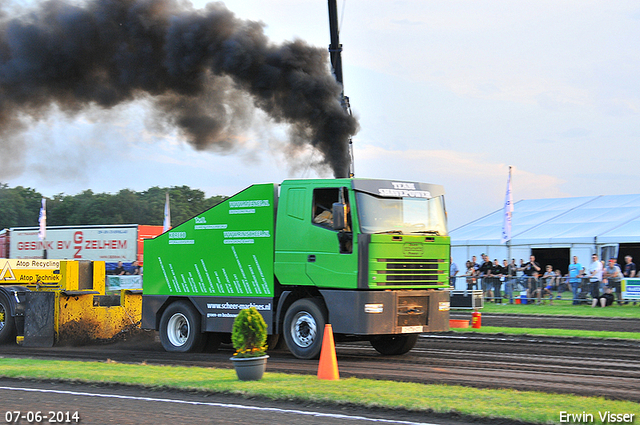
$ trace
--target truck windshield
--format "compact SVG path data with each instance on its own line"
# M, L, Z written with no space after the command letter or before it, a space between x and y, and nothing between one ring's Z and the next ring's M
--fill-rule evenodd
M446 216L443 197L441 196L428 199L407 197L401 198L380 197L357 191L356 196L357 208L361 231L367 233L428 234L446 236L447 232Z

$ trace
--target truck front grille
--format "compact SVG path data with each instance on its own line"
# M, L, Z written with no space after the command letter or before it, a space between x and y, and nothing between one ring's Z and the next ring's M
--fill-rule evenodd
M413 285L423 283L428 284L432 284L437 282L443 278L446 271L440 270L441 264L445 261L436 259L378 259L378 263L384 263L384 268L376 270L374 280L377 285L398 285L409 284Z

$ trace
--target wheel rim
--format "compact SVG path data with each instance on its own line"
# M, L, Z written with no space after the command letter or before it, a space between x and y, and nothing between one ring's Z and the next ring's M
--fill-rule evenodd
M169 320L167 324L167 334L168 338L172 345L179 347L184 345L186 343L190 333L190 326L189 322L185 316L181 313L175 313Z
M4 305L0 304L0 332L5 327L6 311L4 307Z
M292 322L291 334L296 345L303 347L308 347L313 344L317 334L317 325L315 320L311 314L305 311L301 311L296 314L293 319Z

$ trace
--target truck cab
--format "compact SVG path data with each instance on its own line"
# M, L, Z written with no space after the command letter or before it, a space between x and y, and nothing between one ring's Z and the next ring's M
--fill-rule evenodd
M417 289L448 287L448 272L444 263L448 261L449 248L442 186L380 180L337 179L333 180L290 180L282 183L280 190L275 247L275 272L281 285L311 285L319 287L353 289ZM336 228L333 218L335 204L345 204L343 225ZM389 267L381 260L391 256L401 262Z
M315 300L317 309L323 314L319 324L309 311L302 315L302 323L284 318L282 332L290 349L304 339L304 333L317 328L325 321L330 321L337 336L369 338L376 349L387 354L398 354L412 348L420 332L448 330L448 278L450 243L447 230L442 186L423 183L360 179L336 179L332 180L291 180L283 182L280 188L276 225L274 273L281 288L280 310L292 308L289 298Z

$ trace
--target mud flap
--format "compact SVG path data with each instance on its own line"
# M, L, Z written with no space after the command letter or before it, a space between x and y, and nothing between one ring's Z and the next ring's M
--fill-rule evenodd
M54 321L55 307L55 293L51 292L26 292L26 302L23 346L28 347L53 347L55 340Z

